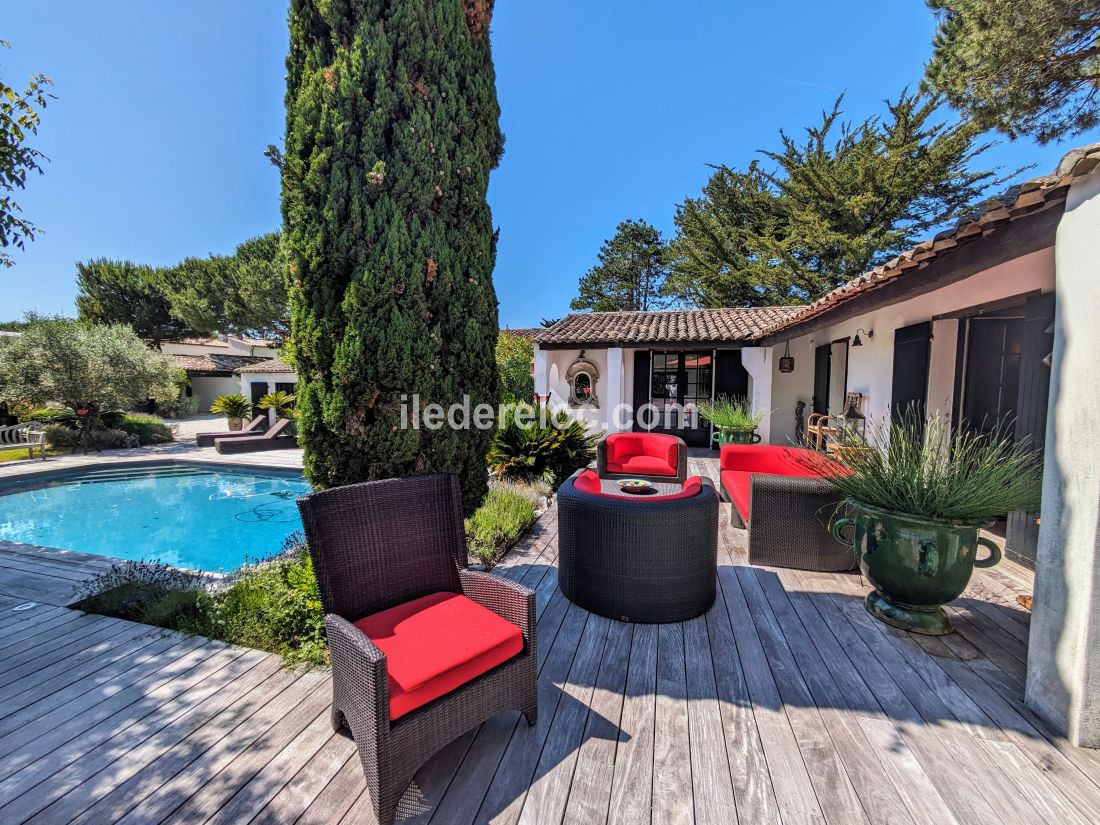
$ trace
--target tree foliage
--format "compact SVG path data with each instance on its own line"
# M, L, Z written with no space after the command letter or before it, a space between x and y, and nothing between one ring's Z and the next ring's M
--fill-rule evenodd
M30 323L18 338L0 338L0 399L13 403L28 403L39 406L55 402L72 409L88 409L92 420L101 412L126 408L149 399L168 400L176 395L173 367L170 357L151 349L126 325L99 325L61 317L29 316Z
M507 403L519 401L530 401L534 394L534 381L532 371L534 352L533 342L529 338L514 334L506 330L501 330L496 345L496 360L500 381L501 400Z
M928 88L944 94L949 102L982 129L996 129L1013 138L1028 134L1042 143L1085 132L1100 122L1100 0L927 0L940 17L933 44L934 50L924 78Z
M214 255L204 258L188 258L165 272L165 283L171 313L190 328L203 335L222 334L236 335L253 334L282 338L289 332L285 257L282 251L279 233L273 232L242 242L232 255Z
M761 153L776 166L770 173L755 161L744 171L718 166L699 198L688 198L678 207L675 219L678 233L672 245L673 269L666 286L671 295L696 306L753 306L809 302L913 245L935 227L968 211L988 187L1005 182L995 171L971 170L972 163L988 148L973 125L939 120L939 99L905 92L894 102L887 102L887 114L855 124L842 121L842 97L800 141L781 131L781 150Z
M28 139L37 134L43 110L54 96L47 91L53 82L43 74L34 74L21 91L0 80L0 266L12 266L14 262L7 249L11 247L22 250L26 241L33 241L37 230L34 224L21 216L22 210L14 198L14 192L25 188L28 175L32 173L42 173L42 162L48 160L43 153L27 144ZM11 48L6 41L0 40L0 47Z
M571 308L577 310L608 311L646 311L666 308L670 302L663 288L669 271L668 249L658 230L643 220L626 220L618 225L614 236L603 244L598 254L599 264L588 271L580 280L578 296L571 301Z
M174 341L194 335L195 331L173 315L167 295L164 270L127 261L97 260L77 263L78 293L76 303L79 319L90 323L109 324L129 324L140 338L158 346L165 341Z
M418 394L424 404L495 403L499 392L496 364L497 306L492 279L496 242L486 197L489 175L504 151L489 40L492 1L354 0L338 3L291 0L291 47L287 62L287 127L282 162L284 233L291 284L291 356L297 364L299 428L306 451L305 468L312 481L321 487L414 473L453 472L461 477L465 509L470 513L486 493L489 434L479 430L402 428L402 394Z

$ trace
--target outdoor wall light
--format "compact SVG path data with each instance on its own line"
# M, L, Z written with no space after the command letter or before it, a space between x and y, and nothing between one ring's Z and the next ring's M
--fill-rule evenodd
M873 330L869 331L859 328L854 337L852 344L853 347L861 347L863 344L860 335L861 332L869 339L873 338Z

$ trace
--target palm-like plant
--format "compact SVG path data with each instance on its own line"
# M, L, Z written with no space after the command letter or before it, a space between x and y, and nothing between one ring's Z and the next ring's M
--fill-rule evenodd
M540 410L540 414L531 422L517 421L514 411L507 411L501 421L488 456L490 468L498 477L522 481L550 480L556 487L575 470L585 466L593 460L599 436L589 435L583 422L571 418L564 412L554 414L547 410Z
M747 398L740 396L736 397L724 395L713 401L702 402L698 406L699 414L720 430L743 431L751 432L757 428L766 415L765 412L755 411Z
M230 419L242 419L248 417L252 412L252 403L242 395L235 394L233 395L222 395L215 399L210 408L211 413L223 415Z
M262 410L275 410L277 417L289 417L294 402L296 398L295 395L281 390L263 396L257 403L258 408Z

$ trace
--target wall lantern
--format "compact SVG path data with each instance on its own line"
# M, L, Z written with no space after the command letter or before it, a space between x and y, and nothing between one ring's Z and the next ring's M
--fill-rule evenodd
M861 332L869 339L873 338L873 330L867 331L861 328L857 330L852 343L852 347L859 347L864 346L860 337Z
M794 371L795 363L795 359L790 353L788 340L785 345L785 350L784 355L779 358L779 369L780 373L791 373Z

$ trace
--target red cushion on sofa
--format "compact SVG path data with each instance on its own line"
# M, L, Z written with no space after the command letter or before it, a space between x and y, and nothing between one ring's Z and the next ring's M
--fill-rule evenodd
M608 472L619 474L625 474L654 475L675 477L677 468L661 458L645 455L636 455L628 458L624 461L618 462L607 461L607 468Z
M720 475L721 482L727 494L745 522L749 521L751 491L751 476L750 472L731 470L723 470Z
M354 623L386 655L390 701L390 719L394 720L468 682L523 651L523 639L520 629L486 608L460 594L445 592L431 594L374 614Z

